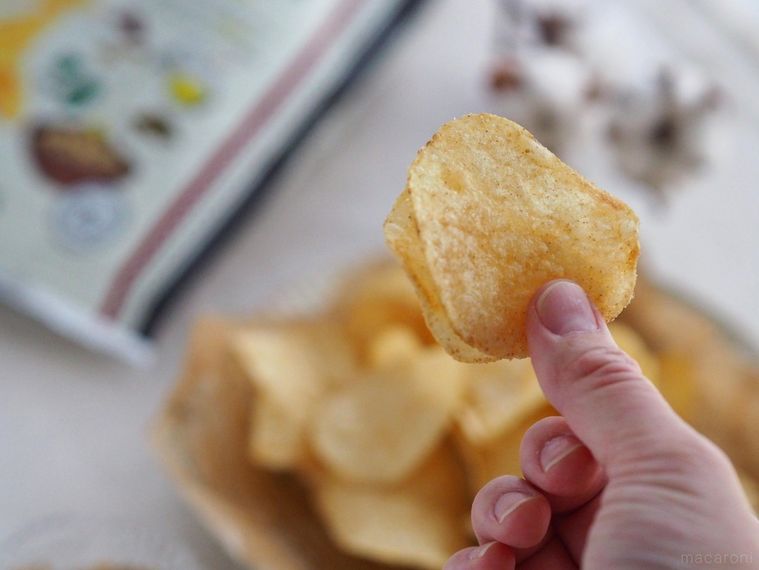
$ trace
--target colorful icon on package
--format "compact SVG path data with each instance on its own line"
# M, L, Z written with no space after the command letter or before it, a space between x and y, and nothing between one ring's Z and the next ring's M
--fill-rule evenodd
M55 96L69 106L79 107L85 105L95 99L101 91L101 84L95 75L88 70L83 59L78 54L63 54L55 60L50 78Z
M110 187L96 184L87 184L75 188L55 200L52 207L51 220L51 227L54 239L66 248L80 252L90 250L107 244L125 228L128 217L128 206L124 195Z
M131 168L130 163L118 149L109 141L105 132L94 128L77 126L41 125L33 129L31 136L31 154L38 168L46 177L63 186L70 186L90 182L113 183L127 176Z
M30 45L60 16L66 11L86 4L88 0L38 0L14 12L11 8L10 15L0 18L0 118L13 119L21 112L24 102L24 91L22 73L22 62ZM6 0L0 0L1 5Z
M133 122L133 127L140 133L150 137L167 141L173 137L174 129L170 120L161 114L146 112L138 115Z
M192 107L203 103L206 99L208 94L206 85L204 81L194 74L178 71L169 74L167 79L168 83L169 91L175 101L184 106Z

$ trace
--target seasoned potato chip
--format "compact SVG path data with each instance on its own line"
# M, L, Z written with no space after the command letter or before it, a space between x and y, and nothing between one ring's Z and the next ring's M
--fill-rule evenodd
M554 415L558 415L555 409L545 402L540 406L533 409L528 414L521 417L519 422L509 430L504 431L497 437L482 444L474 444L460 434L455 440L465 464L471 490L474 494L486 483L496 477L503 475L522 475L519 453L522 439L527 430L536 422L542 418Z
M324 397L309 433L315 455L330 469L346 479L364 482L392 482L400 480L420 464L439 443L447 432L453 415L461 399L463 384L463 369L438 347L431 347L412 361L372 372L360 380L335 391Z
M262 395L253 404L249 427L248 456L256 464L272 469L287 469L298 465L305 456L305 439L303 435L303 423L295 419L292 411L288 407Z
M627 325L619 322L615 322L610 325L610 331L618 346L638 363L644 375L654 384L658 386L660 377L658 360L648 347L642 337L633 329Z
M284 322L284 323L249 326L238 332L233 339L233 349L241 365L255 387L284 405L301 404L293 398L305 401L311 400L314 392L329 386L343 383L355 373L357 365L351 343L340 327L328 322Z
M581 284L607 321L617 316L632 298L639 249L637 217L627 205L592 185L538 143L526 130L505 118L483 114L466 116L445 124L418 154L409 171L407 184L384 225L386 240L414 282L428 324L435 338L458 360L475 362L527 356L525 321L528 304L537 289L549 280L566 277Z
M636 282L635 300L624 313L623 320L638 333L655 352L673 351L688 355L697 353L714 341L719 335L719 330L715 323L692 307L662 290L648 279L644 278Z
M759 424L759 367L754 367L745 378L746 383L742 388L743 396L746 401L746 407L740 411L744 414L738 427L736 442L740 449L735 449L734 458L742 463L750 471L757 481L759 481L759 435L756 428ZM759 501L757 506L759 510Z
M328 474L315 476L312 482L316 507L335 542L347 552L389 564L405 565L423 568L441 568L450 555L469 544L463 521L469 506L464 475L452 450L446 445L435 451L422 465L405 479L394 485L371 485L347 482Z
M739 471L738 473L741 483L750 503L754 509L755 512L759 513L759 483L745 472Z
M368 349L369 368L385 367L400 362L404 362L412 359L418 351L422 350L422 345L417 337L409 327L402 325L389 325L380 331L370 342Z
M347 554L334 543L311 504L305 488L295 477L272 472L249 461L246 453L248 416L251 402L255 400L255 391L230 354L230 344L234 332L240 329L240 323L206 317L194 326L182 375L152 430L152 441L173 482L194 513L225 550L242 564L239 568L290 570L343 569L358 570L388 570L387 566Z
M504 432L517 426L525 416L545 405L545 400L534 373L529 358L500 362L470 365L465 390L465 402L456 417L463 436L475 444L482 444L499 436Z
M694 364L691 358L686 355L676 351L670 351L659 354L659 361L660 379L658 386L662 394L677 414L687 421L692 422L694 418L694 411L696 403L696 393L695 374L693 368Z
M414 287L401 266L393 260L372 265L347 280L336 296L336 312L344 324L349 336L358 346L360 352L364 355L378 334L389 326L404 326L414 333L422 344L433 344L433 339L425 323Z
M416 355L412 364L412 380L418 391L426 401L432 403L454 414L461 406L464 396L466 375L470 373L470 367L455 360L439 346L428 347Z
M339 328L328 323L281 323L250 326L236 333L232 341L232 348L241 367L257 392L250 427L249 453L254 462L271 468L282 469L295 466L304 456L304 430L321 395L326 389L350 380L356 373L356 364L352 346Z

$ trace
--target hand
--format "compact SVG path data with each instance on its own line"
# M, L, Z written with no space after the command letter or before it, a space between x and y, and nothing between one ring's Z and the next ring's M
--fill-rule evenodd
M472 523L480 546L459 551L446 563L445 570L559 570L579 568L591 570L674 569L694 567L749 568L759 567L759 521L753 514L731 464L722 451L679 418L641 372L637 364L615 345L603 320L579 286L567 281L555 281L540 289L528 313L528 336L532 361L543 392L563 417L544 418L529 429L521 443L521 464L525 479L506 475L489 482L477 495L472 506Z

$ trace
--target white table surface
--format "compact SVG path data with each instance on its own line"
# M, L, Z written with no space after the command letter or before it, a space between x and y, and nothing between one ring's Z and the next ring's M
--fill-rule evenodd
M205 267L179 301L157 337L157 361L148 369L136 370L87 351L45 330L40 325L0 307L0 538L32 521L56 513L111 515L173 528L198 548L208 568L233 568L175 493L147 444L146 429L173 383L189 328L196 317L207 313L248 314L297 279L335 269L349 261L383 249L381 222L405 180L405 171L416 150L441 123L456 115L495 108L483 87L491 48L494 4L488 0L433 0L413 25L310 138L251 219ZM740 168L732 163L675 197L667 213L657 216L640 196L625 195L642 215L644 251L648 262L660 276L705 300L746 331L750 342L759 346L759 279L755 246L759 240L759 192L755 187L758 132L754 125L734 126Z

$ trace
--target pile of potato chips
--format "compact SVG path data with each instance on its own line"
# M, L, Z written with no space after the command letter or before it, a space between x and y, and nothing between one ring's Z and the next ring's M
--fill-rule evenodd
M382 262L363 269L346 278L335 294L335 302L319 314L301 318L262 318L251 322L218 324L206 329L201 340L194 341L186 375L163 417L158 442L185 495L198 508L217 536L244 562L287 569L329 567L370 568L439 568L454 551L473 543L468 512L475 493L489 479L504 474L519 474L519 444L526 429L539 418L556 414L543 397L528 359L468 365L454 360L435 343L424 322L413 287L397 264ZM633 310L631 324L615 323L610 327L619 344L638 361L649 379L660 387L680 413L698 413L689 358L663 345L644 314ZM634 329L636 323L655 341L653 345Z

